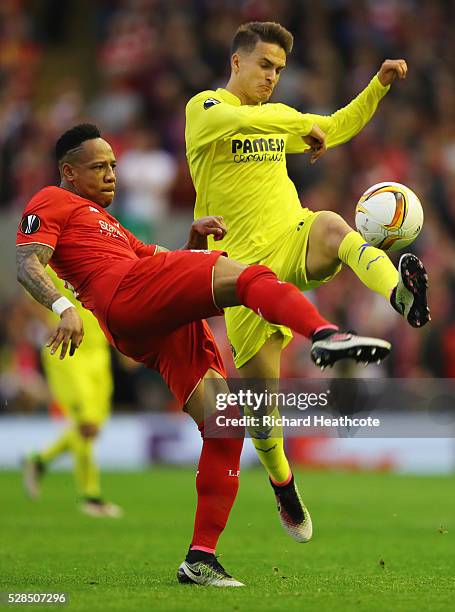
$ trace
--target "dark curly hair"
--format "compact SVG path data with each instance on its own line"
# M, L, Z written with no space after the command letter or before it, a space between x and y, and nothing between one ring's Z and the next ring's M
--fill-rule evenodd
M55 155L58 163L60 162L67 153L79 147L84 141L93 139L100 138L101 134L96 125L87 123L79 124L66 131L57 141L55 147Z

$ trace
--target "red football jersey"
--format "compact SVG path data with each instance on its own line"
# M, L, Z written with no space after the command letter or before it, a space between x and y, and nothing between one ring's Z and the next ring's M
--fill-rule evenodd
M65 280L73 289L77 298L90 310L96 310L98 315L104 315L121 281L138 259L156 254L157 245L145 245L139 240L102 207L63 188L52 186L43 189L34 196L27 205L18 230L16 245L41 244L49 246L54 252L49 264L61 279Z

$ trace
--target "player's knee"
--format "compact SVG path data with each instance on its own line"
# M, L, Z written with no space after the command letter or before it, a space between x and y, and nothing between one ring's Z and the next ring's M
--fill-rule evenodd
M331 257L337 258L338 256L339 247L344 238L352 229L341 216L336 213L329 211L324 211L318 218L319 242L324 245L327 252Z
M82 437L87 438L94 438L98 435L99 431L99 428L97 424L93 423L84 423L79 425L79 431Z
M246 265L226 257L219 257L215 265L213 289L216 304L221 308L238 305L237 288L237 280L243 271L247 267Z

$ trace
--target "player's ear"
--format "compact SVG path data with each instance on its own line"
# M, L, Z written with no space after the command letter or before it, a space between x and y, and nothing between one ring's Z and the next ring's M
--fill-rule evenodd
M231 57L231 66L232 72L237 75L240 69L240 57L238 53L234 53Z
M74 179L74 170L72 166L67 162L66 162L62 164L61 168L61 172L62 178L63 178L68 181L70 181Z

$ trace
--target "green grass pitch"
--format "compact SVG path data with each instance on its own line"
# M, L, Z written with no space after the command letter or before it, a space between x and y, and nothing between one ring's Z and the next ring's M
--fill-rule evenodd
M192 530L195 496L193 470L161 468L139 473L106 473L103 478L106 495L123 506L127 514L122 520L94 519L77 513L70 474L53 472L46 479L43 498L36 503L23 498L19 473L0 471L0 592L67 592L71 602L64 608L76 611L196 611L215 610L262 611L318 610L403 611L453 609L455 565L455 489L451 477L422 477L356 473L296 473L297 479L313 517L316 535L310 544L296 544L280 528L272 492L261 470L243 470L238 500L218 550L225 568L248 586L240 589L219 589L177 585L175 573L186 552Z

